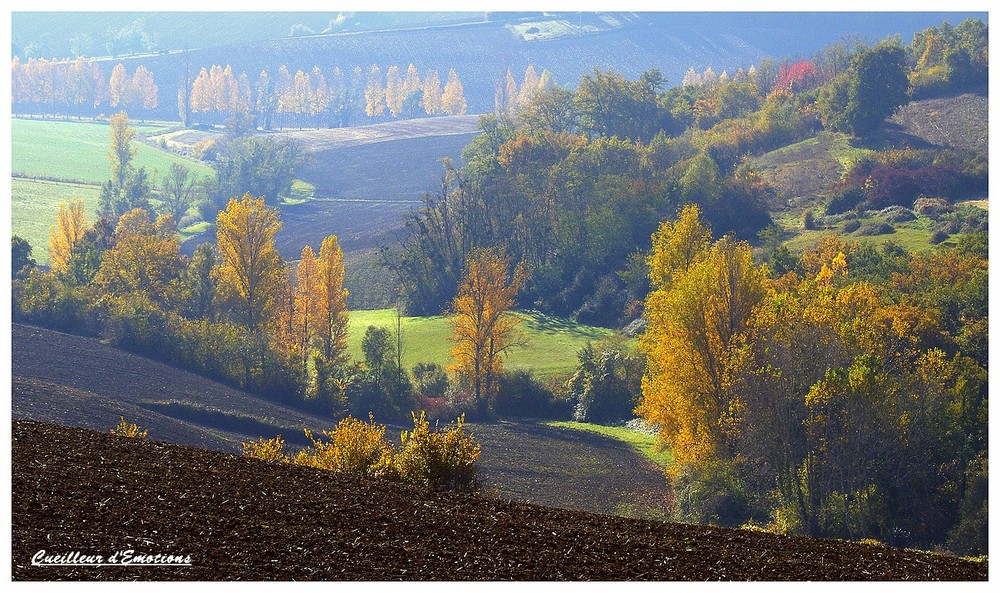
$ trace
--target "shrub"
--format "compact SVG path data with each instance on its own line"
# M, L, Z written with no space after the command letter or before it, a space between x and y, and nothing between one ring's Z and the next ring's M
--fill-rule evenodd
M446 430L431 430L424 414L413 415L414 428L410 431L401 431L401 448L395 458L393 465L400 480L411 483L434 487L445 487L454 490L471 491L476 488L476 469L474 464L480 455L480 446L471 435L464 433L464 416L460 416L454 425L450 425Z
M271 461L282 461L360 477L372 477L471 492L476 488L476 462L480 454L480 446L471 435L464 432L464 415L445 430L430 429L425 413L421 412L419 416L412 414L414 429L401 431L401 445L397 452L385 439L386 426L376 423L370 414L368 423L348 416L331 431L322 431L327 440L316 439L308 428L304 433L312 444L291 458L284 453L284 442L280 436L273 439L260 439L243 443L243 456Z
M710 524L734 527L745 524L751 518L749 500L744 487L733 467L725 461L716 460L698 464L685 464L678 472L673 481L673 487L676 497L675 515L678 520L685 523Z
M806 230L816 230L817 228L815 217L813 210L809 209L804 211L802 217L803 228Z
M260 438L256 441L249 441L242 444L244 457L259 459L266 461L276 461L287 462L288 458L284 451L284 441L280 435L272 439L268 439Z
M644 373L644 358L622 338L615 337L593 344L588 344L578 354L579 364L574 375L567 383L570 394L576 401L572 419L582 422L604 422L611 423L629 419L633 416L633 410L638 402L641 390L641 378Z
M393 465L393 450L384 438L386 427L376 423L370 414L368 423L349 416L340 421L334 429L321 433L330 440L325 442L315 438L310 430L306 429L305 434L312 444L311 448L304 449L291 459L294 463L357 476L384 477L392 477Z
M949 235L943 231L939 230L933 233L929 241L933 245L937 245L943 242L949 238Z
M449 384L447 375L443 367L436 363L419 363L412 368L413 386L417 395L421 397L433 399L444 398L448 391Z
M885 222L896 223L908 222L916 219L916 217L912 211L902 206L895 205L885 208L877 213Z
M895 233L895 228L891 225L885 222L879 221L869 221L861 225L857 232L859 235L866 236L872 236Z
M851 220L844 224L843 228L843 232L848 233L852 233L858 230L861 226L861 222L857 220Z
M948 201L942 198L934 198L923 197L916 199L913 203L913 210L920 215L935 219L940 216L953 210Z
M123 416L120 416L120 421L110 432L112 435L140 440L145 440L148 436L148 431L140 428L137 424L130 424L126 422Z
M825 209L826 214L831 215L842 214L854 208L864 200L864 190L860 187L850 187L840 191L833 196Z

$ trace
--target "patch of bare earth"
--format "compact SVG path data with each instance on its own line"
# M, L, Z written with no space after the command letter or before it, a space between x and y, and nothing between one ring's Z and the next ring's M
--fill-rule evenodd
M989 100L987 96L978 94L964 94L958 96L924 100L913 102L901 108L889 121L901 126L904 132L935 145L966 150L986 154L988 150L988 128Z
M17 580L653 580L987 580L987 565L941 555L848 543L595 515L370 480L353 479L310 468L260 462L222 453L17 420L12 426L12 576ZM130 549L140 554L189 556L191 566L33 567L31 558L41 550L50 555L77 552L104 556Z

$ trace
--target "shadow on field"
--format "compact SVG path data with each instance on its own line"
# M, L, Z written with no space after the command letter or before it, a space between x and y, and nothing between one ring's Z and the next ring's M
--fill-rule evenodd
M552 333L568 333L588 338L588 339L597 340L606 336L596 330L574 323L569 319L552 316L536 311L526 311L532 316L527 318L524 323L540 331Z
M666 479L657 468L643 458L628 445L598 434L546 426L534 423L505 421L493 424L466 424L467 429L482 443L479 472L484 494L520 501L575 510L653 519L665 519L671 498Z

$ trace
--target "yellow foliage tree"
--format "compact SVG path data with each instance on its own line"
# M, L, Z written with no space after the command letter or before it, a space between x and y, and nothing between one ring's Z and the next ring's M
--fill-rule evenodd
M694 204L688 204L682 208L676 221L664 221L653 237L653 249L649 259L650 277L654 288L665 288L669 283L674 273L686 271L696 259L708 249L711 237L711 230L700 222L700 208Z
M120 188L124 186L130 170L132 160L136 152L132 144L135 133L129 124L129 118L123 110L109 118L110 130L110 145L108 155L112 173L112 184L114 188Z
M453 332L451 339L454 343L451 353L455 361L448 369L454 372L470 387L477 403L485 403L489 409L493 408L498 387L498 380L503 368L501 357L518 343L516 329L521 320L510 312L517 294L527 279L527 271L522 262L517 265L511 278L510 260L503 248L476 248L467 260L466 271L452 305L451 321Z
M385 100L385 90L382 83L381 74L380 70L377 65L372 65L368 75L367 83L365 88L366 114L371 117L380 116L384 113L386 107Z
M282 285L284 266L274 242L274 237L281 227L277 211L266 207L263 199L246 194L240 199L231 198L226 209L219 212L216 225L219 262L217 270L220 297L231 305L237 321L253 332L263 329L273 314L273 305Z
M50 267L53 272L59 274L67 272L73 246L83 237L87 224L84 212L84 204L82 200L76 199L66 202L59 202L56 225L50 229L49 255Z
M145 210L136 208L119 218L113 237L113 247L105 253L94 279L95 284L112 294L121 295L140 291L155 300L161 299L167 286L181 272L180 247L173 218L170 214L162 214L154 223Z
M450 115L465 115L467 108L467 103L464 94L464 88L455 70L451 69L448 75L448 79L445 85L441 99L441 110Z
M324 359L329 362L336 364L342 363L346 357L347 349L347 336L348 314L346 299L348 292L344 287L345 271L343 261L343 254L336 236L331 235L324 239L321 246L318 263L319 281L322 300L319 317L318 335Z
M660 436L671 446L678 463L706 461L724 452L726 431L738 402L733 383L733 371L740 367L746 333L753 309L765 296L766 268L754 264L750 245L726 237L685 264L687 249L678 249L684 242L673 233L687 232L688 237L703 237L699 232L689 232L699 226L694 219L683 224L663 225L653 239L653 251L649 259L654 288L646 300L647 328L638 344L647 357L647 373L642 382L643 397L637 411L646 421L660 427ZM701 243L699 238L688 243Z
M300 260L296 272L296 287L294 295L295 328L304 365L306 364L312 352L314 342L321 334L323 314L322 310L325 304L323 289L320 279L320 269L312 248L307 245L302 250Z

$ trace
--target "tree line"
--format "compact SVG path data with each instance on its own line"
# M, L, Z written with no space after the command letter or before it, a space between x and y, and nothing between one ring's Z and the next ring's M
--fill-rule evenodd
M761 526L783 532L851 539L873 538L895 545L929 547L943 545L959 553L986 553L987 400L987 253L985 233L969 236L956 247L914 256L894 246L864 248L831 235L803 254L793 269L779 276L755 261L749 244L726 236L713 242L696 206L686 205L675 222L664 222L655 234L648 262L652 289L644 303L648 325L638 344L648 363L637 413L658 428L676 461L669 472L678 495L677 514L688 521Z
M750 239L771 223L767 206L777 195L748 164L748 157L804 139L826 128L865 138L882 133L884 120L910 99L909 80L916 67L911 56L924 42L920 35L909 52L892 38L873 45L834 45L812 58L777 64L769 60L732 76L690 71L685 83L668 89L660 72L651 69L632 81L617 72L596 69L580 78L575 91L554 85L534 91L514 107L481 117L479 134L463 152L464 168L446 163L440 190L425 196L423 208L409 219L406 235L384 254L386 265L397 272L411 313L436 314L454 297L464 256L474 247L502 245L533 271L518 304L594 324L619 325L638 316L647 289L644 259L656 222L671 217L681 204L698 203L715 232ZM887 178L883 188L911 201L921 193L943 188L950 199L968 195L985 185L984 163L973 155L955 153L943 159L913 152L874 172ZM864 199L875 208L889 204L874 187L858 193L853 172L843 188L854 206ZM986 39L980 21L965 21L954 39ZM868 162L858 164L858 175L874 170ZM958 76L966 89L973 79ZM963 45L950 53L967 52Z
M253 118L258 128L269 129L274 125L276 115L286 125L320 125L328 127L350 126L357 118L416 117L423 115L463 115L467 107L462 82L454 68L449 70L444 81L437 70L429 69L422 76L412 63L403 71L396 65L389 66L384 74L379 66L374 64L366 70L359 66L343 71L339 66L326 73L318 65L310 71L297 70L294 74L283 64L274 75L263 69L253 83L245 71L235 75L230 65L202 68L190 84L190 91L181 90L178 100L182 119L198 116L214 121L212 116L225 118L241 116Z
M73 60L53 60L30 58L22 62L18 56L11 63L12 101L15 109L57 111L74 114L91 114L102 108L141 110L149 113L159 106L159 91L152 73L144 66L138 65L130 75L124 65L118 62L112 69L110 75L106 76L99 62L79 57Z

